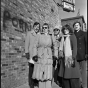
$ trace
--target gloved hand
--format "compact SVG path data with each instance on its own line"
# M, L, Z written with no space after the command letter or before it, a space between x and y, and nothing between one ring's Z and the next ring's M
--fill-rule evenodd
M87 60L88 54L85 55L85 60Z
M56 56L52 56L53 60L57 60L57 57Z
M70 57L65 57L65 67L66 65L69 69L70 66L72 66L73 62L73 60L72 56L68 56Z
M53 67L57 66L56 65L57 56L56 58L56 56L52 56L53 60Z
M72 60L73 58L73 64L72 62L71 67L75 67L75 58L73 56Z
M66 65L69 69L70 65L71 67L75 67L75 58L73 57L68 57L66 58L65 56L65 67Z
M30 56L29 53L25 53L25 57L26 57L28 61Z
M63 57L64 55L63 56L63 51L59 51L59 57Z
M61 62L63 59L61 56L57 61L60 66Z
M36 63L38 60L38 56L36 54L33 58L33 59Z

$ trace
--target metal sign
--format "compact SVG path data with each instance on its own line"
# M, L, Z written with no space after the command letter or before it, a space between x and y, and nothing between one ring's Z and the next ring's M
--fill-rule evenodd
M63 0L62 3L64 12L65 11L70 12L74 12L75 10L75 3L74 5L75 1L76 0ZM74 1L74 2L73 3L73 1Z
M74 1L72 0L62 0L70 3L71 3Z
M75 0L62 0L62 2L66 2L71 4L75 4Z
M64 2L63 3L63 8L65 8L71 11L74 11L74 5Z

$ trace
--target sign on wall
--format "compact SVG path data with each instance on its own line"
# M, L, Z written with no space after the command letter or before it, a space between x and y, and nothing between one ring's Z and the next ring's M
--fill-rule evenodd
M11 15L9 11L7 10L5 10L3 16L3 25L4 29L3 27L4 31L10 31L12 27L12 29L15 28L13 29L22 33L24 33L31 30L31 23L29 22L25 22L23 19L16 16L15 17L11 17Z
M66 2L71 4L75 4L75 0L62 0L62 2Z
M70 12L74 12L75 10L75 0L54 0L54 1L57 5L58 6L60 7L61 6L63 10L63 11Z
M63 2L63 8L68 10L69 11L75 11L74 5L70 4L66 2Z
M75 10L75 0L62 0L63 10L69 12L74 12Z
M74 1L72 0L62 0L70 3L71 3Z

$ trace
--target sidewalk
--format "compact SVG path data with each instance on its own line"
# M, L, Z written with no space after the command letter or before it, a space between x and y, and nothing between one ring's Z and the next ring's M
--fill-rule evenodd
M22 85L18 87L15 88L30 88L28 84L29 83L27 83Z
M28 84L29 83L27 83L23 85L16 88L30 88ZM57 84L56 85L53 81L52 88L62 88L57 85Z

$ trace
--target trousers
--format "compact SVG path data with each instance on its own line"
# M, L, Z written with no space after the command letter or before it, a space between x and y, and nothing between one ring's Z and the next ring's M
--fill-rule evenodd
M34 66L35 65L31 63L27 63L29 64L29 72L28 77L28 81L30 88L34 88L34 79L33 81L32 77Z
M38 80L32 78L34 68L34 64L30 63L28 63L29 65L29 72L28 77L28 81L30 88L34 88L34 86L38 86Z
M78 78L72 79L64 79L63 77L62 82L62 88L81 88L80 82Z
M78 61L80 67L81 77L80 77L82 82L82 86L85 88L86 87L87 88L87 61L85 60L81 61Z

